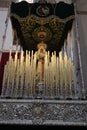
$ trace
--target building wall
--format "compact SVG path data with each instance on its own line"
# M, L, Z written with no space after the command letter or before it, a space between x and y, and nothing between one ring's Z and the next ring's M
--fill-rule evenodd
M80 45L81 59L83 74L84 82L84 86L86 87L87 90L87 15L83 15L81 14L80 16L80 13L77 17L78 26L79 40Z
M12 29L10 18L8 21L8 24L5 23L7 18L8 10L7 8L0 8L0 50L2 50L2 43L4 45L3 49L8 50L9 49L13 38ZM6 31L6 37L4 43L3 42L3 37L5 34ZM6 28L7 25L7 30Z

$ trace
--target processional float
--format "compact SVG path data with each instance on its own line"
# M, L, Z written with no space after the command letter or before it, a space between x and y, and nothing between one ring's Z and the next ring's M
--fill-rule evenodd
M29 3L25 1L19 2L18 3L12 2L10 6L10 10L9 14L12 26L13 32L13 40L11 44L11 46L8 57L4 64L3 61L4 53L2 53L1 62L3 65L2 79L1 86L1 97L8 98L14 98L45 99L77 99L82 97L82 92L83 88L79 87L81 82L79 82L80 77L79 75L80 73L79 68L77 63L79 60L78 55L79 54L75 53L75 49L77 49L75 29L75 12L73 3L69 4L64 2L52 3L40 0L38 3ZM16 48L15 52L13 51L13 47L15 44Z

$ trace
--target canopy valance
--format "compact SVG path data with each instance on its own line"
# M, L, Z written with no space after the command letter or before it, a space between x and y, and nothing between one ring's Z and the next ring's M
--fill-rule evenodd
M32 50L36 51L37 49L37 45L41 42L43 41L47 46L47 50L54 51L54 50L59 53L64 44L64 41L67 37L68 32L71 30L73 21L74 19L74 5L72 4L68 4L63 2L59 2L55 4L49 3L34 3L32 4L25 1L21 1L23 2L16 3L12 2L11 4L10 11L10 16L12 24L13 30L15 30L17 34L17 36L20 41L21 46L22 46L24 51L28 50Z

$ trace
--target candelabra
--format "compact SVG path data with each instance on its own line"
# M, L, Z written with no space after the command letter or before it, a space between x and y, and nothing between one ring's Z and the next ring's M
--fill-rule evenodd
M38 44L38 52L37 50L34 54L33 51L26 51L26 55L23 51L23 49L20 53L20 57L18 59L18 51L16 51L14 59L10 53L9 62L8 60L4 68L3 84L2 91L2 97L22 98L53 98L51 99L58 98L65 98L63 99L70 98L74 98L76 95L76 83L77 85L76 77L75 68L72 61L71 62L71 58L68 57L66 52L62 53L62 50L59 54L59 56L57 56L55 51L50 54L50 51L46 51L46 44L43 42L42 42Z

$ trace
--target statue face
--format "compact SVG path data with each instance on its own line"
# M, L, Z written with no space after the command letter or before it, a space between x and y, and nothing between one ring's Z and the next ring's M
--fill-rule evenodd
M47 46L46 43L44 43L43 41L37 45L37 50L38 48L37 55L38 59L44 58L45 56Z

